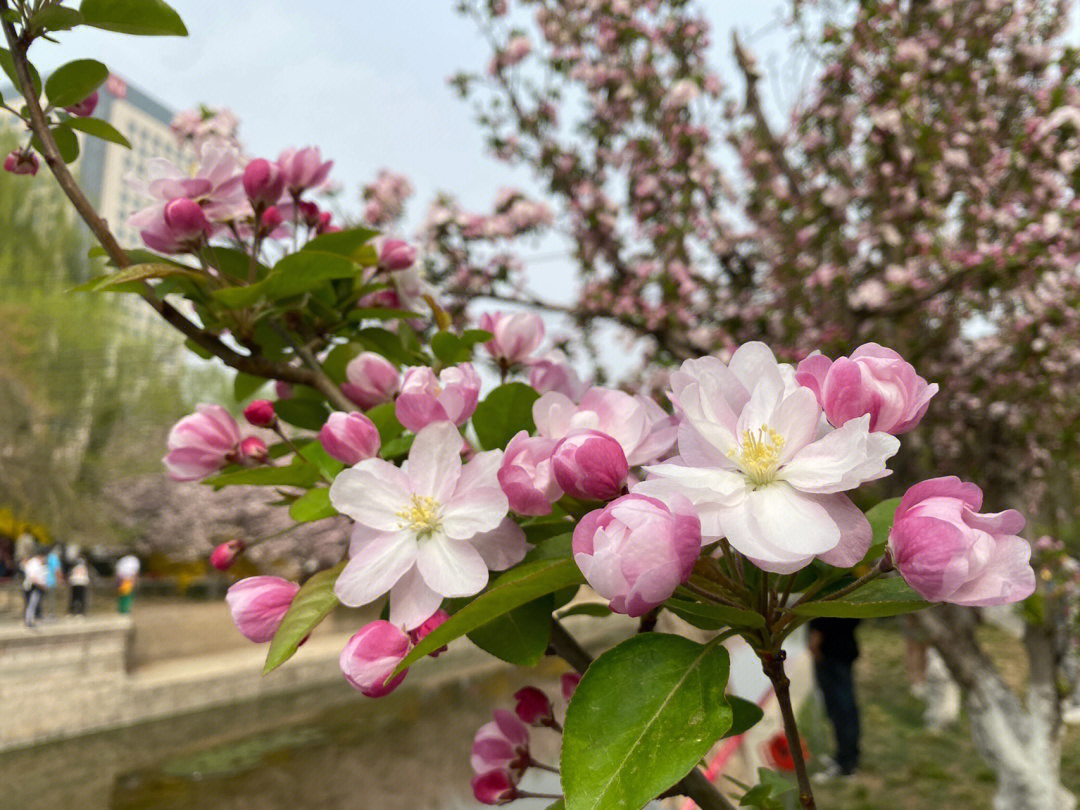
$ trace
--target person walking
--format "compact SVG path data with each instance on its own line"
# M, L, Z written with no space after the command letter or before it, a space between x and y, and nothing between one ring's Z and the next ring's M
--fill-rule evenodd
M836 758L818 775L825 779L841 776L850 776L858 770L860 751L860 722L854 684L853 665L859 654L855 633L859 620L842 618L814 618L810 623L808 646L813 657L816 680L824 699L826 712L834 728L836 739Z
M127 614L131 612L133 603L135 586L141 566L137 557L129 553L118 560L116 566L118 603L117 601L118 613Z
M23 584L25 600L24 623L29 628L35 627L41 615L41 601L45 592L47 577L47 567L41 555L35 554L26 559L23 564Z
M90 581L88 566L84 558L78 557L72 565L68 580L70 585L70 597L69 612L71 616L85 617L87 606L87 594Z
M60 605L59 586L64 579L60 545L56 543L45 557L46 577L45 592L42 597L38 618L42 618L42 614L46 612L44 608L49 607L48 615L57 616L61 613ZM47 607L45 601L49 601Z

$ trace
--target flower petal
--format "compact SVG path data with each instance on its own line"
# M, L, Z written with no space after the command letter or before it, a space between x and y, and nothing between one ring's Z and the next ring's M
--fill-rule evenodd
M337 579L334 590L342 603L351 606L360 606L370 603L391 589L416 561L418 552L415 534L409 531L399 531L381 535L369 541L350 560Z
M380 459L366 459L355 466L339 473L330 487L330 501L336 510L369 527L382 531L397 531L401 525L400 513L410 505L411 493L409 481L404 472L394 465Z
M460 597L474 595L484 588L488 580L488 569L478 551L468 542L451 539L443 535L435 535L421 544L416 561L420 573L428 587L446 597Z
M509 517L505 517L495 529L474 535L469 541L480 554L488 569L498 571L506 570L523 559L529 547L525 534L521 527Z
M421 625L439 609L443 597L428 586L419 572L418 567L414 564L397 582L390 590L389 605L389 622L406 630L412 630Z
M409 454L407 471L412 491L417 495L434 497L436 501L443 502L450 499L461 472L461 458L462 438L457 428L451 422L434 422L421 429L417 434Z
M463 492L457 491L449 502L444 504L441 515L443 533L450 537L459 540L469 540L479 533L491 531L497 527L506 515L509 509L508 499L499 487L479 487Z

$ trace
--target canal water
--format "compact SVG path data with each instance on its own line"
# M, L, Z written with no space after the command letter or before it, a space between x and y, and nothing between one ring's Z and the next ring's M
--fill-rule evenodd
M536 683L554 696L558 695L558 671L504 669L463 683L410 687L408 681L392 695L380 700L367 700L342 683L313 688L300 693L265 698L179 717L0 754L0 810L471 810L482 807L471 798L469 752L475 730L490 719L493 708L512 708L512 694L525 683ZM538 759L553 763L557 757L557 738L553 731L534 731L533 747ZM540 810L547 802L521 801L518 810ZM523 787L546 791L554 786L546 780Z

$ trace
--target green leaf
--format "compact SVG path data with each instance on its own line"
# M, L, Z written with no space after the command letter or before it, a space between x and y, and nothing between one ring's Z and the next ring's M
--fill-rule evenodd
M208 479L204 482L218 489L225 486L240 485L273 486L294 486L308 489L320 479L318 467L312 464L301 462L285 466L269 467L259 467L223 473Z
M733 718L732 725L722 737L726 738L741 735L758 723L763 718L763 710L757 704L734 695L728 694L726 699L733 712Z
M582 615L594 617L606 617L612 614L611 609L606 605L594 602L578 603L561 611L557 614L557 618L561 620L570 616L578 615Z
M82 0L80 11L87 25L111 31L127 34L149 36L187 36L187 29L177 12L162 0Z
M65 122L66 126L97 138L115 143L130 149L132 144L123 135L110 124L102 119L90 117L72 117Z
M866 516L871 526L873 534L872 542L864 559L865 562L872 562L876 560L884 553L897 509L901 499L896 497L879 503L866 512Z
M730 627L740 627L761 628L765 626L765 618L755 611L746 610L723 605L699 603L695 601L670 598L664 603L664 607L694 626L704 629L715 630Z
M546 810L565 810L565 805L563 800L559 799L547 807Z
M109 70L103 63L90 59L81 59L69 62L56 69L45 82L45 92L50 103L55 107L67 107L83 101L105 82L109 75Z
M585 673L569 705L564 726L561 768L567 810L626 810L640 808L684 777L732 725L733 713L724 696L729 670L728 652L719 642L703 645L675 635L651 633L635 636L600 656Z
M217 269L234 278L247 279L250 268L251 257L246 251L215 245L209 249L211 264ZM259 278L264 277L270 270L264 265L256 263L256 273Z
M359 257L364 259L364 253L359 250L373 238L378 235L379 231L363 227L359 227L321 235L313 239L304 246L303 251L315 251L333 253L355 260Z
M361 272L355 263L342 256L324 252L302 251L283 257L264 279L252 285L228 288L216 291L213 297L228 308L241 308L251 306L262 300L278 300L307 292L330 280L355 277Z
M334 516L339 513L331 506L329 499L329 489L324 487L312 489L291 504L289 511L290 517L297 522L301 523L315 521Z
M8 49L0 48L0 67L12 82L17 92L21 93L21 85L16 72L13 59ZM39 73L32 63L27 63L35 93L40 96L42 89L42 82Z
M322 445L321 441L317 439L299 447L300 456L317 467L326 478L332 479L344 468L344 464L328 454Z
M69 30L84 23L84 19L80 12L70 8L56 5L52 5L41 9L32 15L30 22L32 27L50 31Z
M456 358L461 347L460 339L458 336L446 331L441 331L432 337L431 342L431 348L436 357L444 363L451 364L458 362Z
M477 407L472 420L473 426L483 450L502 449L521 429L531 433L535 429L531 407L540 396L533 388L521 382L511 382L494 389Z
M198 278L197 273L169 264L149 263L134 265L120 271L103 275L72 288L71 292L90 292L104 290L123 284L157 278L162 278L175 275L184 275Z
M467 634L471 641L486 652L506 662L521 666L535 666L543 657L549 644L551 628L551 617L554 607L554 597L550 594L525 604L479 627Z
M814 601L797 606L792 610L796 615L807 617L876 618L898 615L918 611L934 605L924 600L899 576L873 580L845 597L829 601Z
M379 354L398 365L414 365L417 359L404 347L401 337L386 329L379 327L368 327L356 333L353 337L366 348Z
M328 411L322 403L311 400L294 397L289 399L280 399L275 402L275 412L282 421L300 428L317 431L324 425L329 415Z
M523 560L523 564L530 564L543 561L570 559L572 555L572 532L567 531L567 525L563 524L561 528L563 533L538 541L531 539L526 531L526 535L530 542L536 543L536 547L529 551Z
M479 595L421 641L398 666L395 674L429 653L524 604L571 585L584 583L584 578L571 558L524 563L508 571L492 582L486 591Z
M251 397L265 386L268 380L264 378L248 374L241 372L237 372L233 385L233 394L234 398L238 403L246 400Z
M391 308L355 308L348 313L347 320L354 323L359 323L365 320L413 320L424 316L418 313L406 310Z
M73 163L79 156L79 143L76 135L65 123L51 128L50 131L56 144L57 149L65 163ZM31 140L32 146L40 153L44 152L43 146L39 138L35 135Z
M301 587L284 617L270 644L263 672L269 673L294 655L299 645L321 621L327 617L339 603L334 591L334 584L346 563L342 562L334 567L315 574Z
M388 402L376 406L366 411L366 415L375 425L379 433L381 445L386 445L404 432L404 428L396 417L394 403Z

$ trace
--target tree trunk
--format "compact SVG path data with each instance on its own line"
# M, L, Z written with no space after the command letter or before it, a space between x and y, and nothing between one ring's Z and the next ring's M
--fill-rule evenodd
M974 741L980 753L994 769L998 779L994 810L1073 810L1077 800L1060 783L1061 727L1056 677L1060 657L1059 632L1054 624L1027 625L1024 641L1030 664L1029 685L1026 706L1004 682L993 663L979 645L974 633L977 621L974 610L946 606L918 613L918 620L954 677L963 689L972 724Z

